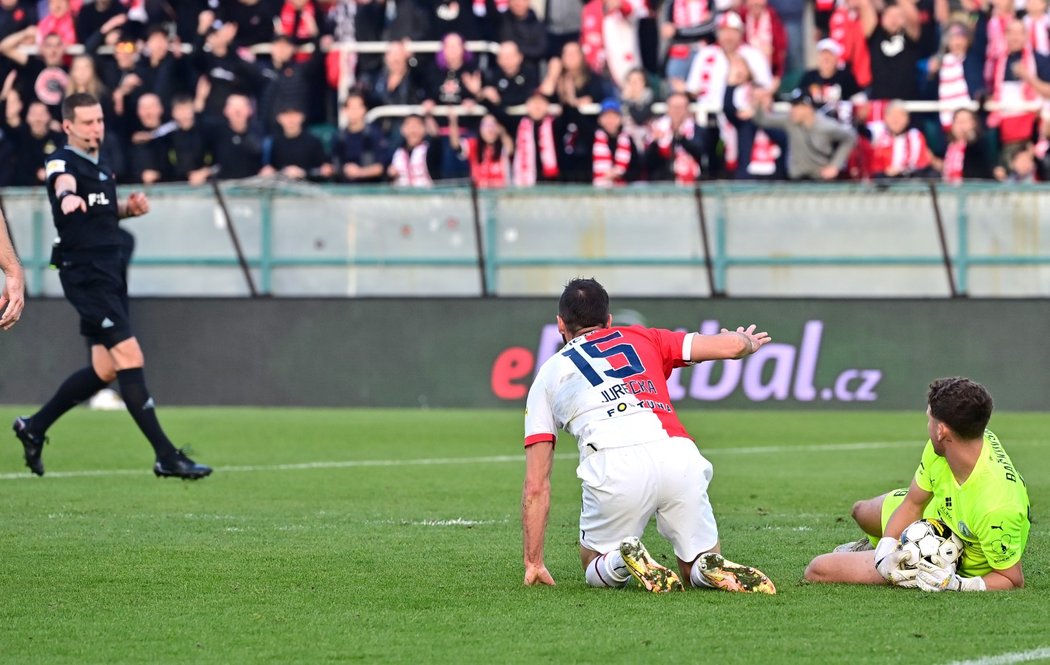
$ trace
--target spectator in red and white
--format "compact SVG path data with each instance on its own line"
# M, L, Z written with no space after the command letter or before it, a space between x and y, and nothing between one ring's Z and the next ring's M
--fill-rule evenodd
M986 89L990 90L994 82L994 73L995 63L1007 53L1006 36L1007 26L1016 18L1014 0L990 0L991 11L984 25L986 47L984 57L984 75ZM978 23L978 31L982 24Z
M592 147L592 184L601 187L621 186L638 179L641 169L641 158L630 135L623 130L623 118L620 104L616 99L611 98L602 101L598 117L598 127L595 132Z
M34 100L39 100L48 106L53 118L60 121L61 117L60 107L69 79L65 63L64 46L60 37L54 34L45 36L36 55L30 55L22 50L21 46L31 46L37 38L37 26L30 26L20 32L14 33L0 41L0 54L14 63L14 85L24 105L28 107Z
M746 0L743 7L743 17L745 25L744 42L755 48L765 57L773 76L773 88L779 88L779 81L784 77L788 43L785 28L777 12L769 5L768 0Z
M867 0L839 0L834 9L829 20L828 37L840 45L839 64L844 66L850 71L861 88L867 88L872 79L870 54L864 29L860 19L860 6L867 3Z
M526 114L519 122L515 133L514 150L512 165L512 181L515 186L530 186L540 183L558 182L561 178L561 164L564 159L563 152L563 143L559 140L563 134L561 124L550 112L550 102L545 95L538 91L530 96L526 103Z
M463 40L459 34L451 33L443 37L441 50L436 54L434 62L427 75L425 84L427 99L443 105L457 105L462 103L465 98L472 98L473 95L465 84L464 77L473 77L478 71L471 54L465 51Z
M883 121L870 124L872 148L872 174L876 179L893 178L926 177L932 174L931 155L924 136L918 129L910 128L910 115L901 101L895 100L886 107Z
M945 53L930 60L928 67L930 77L936 77L938 97L943 109L940 113L940 120L943 128L947 133L950 128L955 110L982 96L985 91L983 54L980 49L973 49L970 29L962 22L953 22L947 28L944 39L945 43Z
M501 14L499 28L497 35L498 41L503 42L511 41L516 44L530 67L538 69L539 63L547 54L547 30L530 6L530 0L509 0L507 10Z
M482 86L477 97L479 102L503 108L524 104L529 95L538 87L539 81L535 69L526 65L524 58L516 43L512 41L505 41L500 45L495 64L482 79Z
M719 11L728 8L728 3L715 0L669 0L664 4L665 10L664 22L661 29L663 39L668 42L667 63L665 73L670 84L675 88L678 82L684 82L700 45L713 42L716 30L716 16Z
M405 118L401 125L402 144L393 152L390 164L387 168L387 176L399 187L431 187L441 176L442 153L441 142L437 140L438 128L430 112L433 105L429 100L425 107L425 117L420 115L411 115Z
M917 66L921 54L919 43L921 29L919 13L916 8L916 0L897 0L896 4L885 6L880 15L875 6L875 0L861 0L859 8L861 22L867 39L871 65L871 81L869 95L872 100L916 99L918 95Z
M990 114L987 120L988 127L998 130L1000 142L1007 157L1012 148L1030 140L1034 135L1039 114L1038 104L1045 98L1050 96L1050 58L1034 52L1027 39L1027 34L1023 22L1015 19L1006 26L1006 53L994 63L991 93L992 100L1002 107Z
M1047 12L1048 5L1047 0L1026 0L1025 7L1025 15L1023 19L1025 29L1028 36L1028 43L1034 52L1041 55L1050 55L1050 16Z
M360 58L355 51L337 48L341 45L349 45L359 41L384 41L382 35L382 23L386 20L381 4L370 0L336 0L333 4L329 5L325 17L325 27L321 30L322 36L319 42L323 49L329 49L325 57L324 74L329 87L335 90L343 90L353 88L357 82L357 71L359 66L366 71L377 71L383 62L379 54L368 54ZM362 32L358 35L358 21L359 13Z
M590 0L583 8L581 18L581 44L586 62L594 72L603 74L607 72L610 78L618 87L622 86L628 73L641 64L638 24L640 19L649 12L640 0Z
M69 46L78 43L75 25L74 13L69 0L48 0L48 14L41 18L37 26L38 43L42 42L43 38L52 34L57 34L61 39L64 45Z
M277 33L289 37L295 44L305 44L313 41L321 35L321 28L324 23L323 14L314 0L285 0L277 19ZM309 54L298 54L304 60Z
M977 179L990 180L994 178L993 163L988 153L987 144L980 136L978 120L974 112L967 109L959 109L954 114L947 148L944 158L934 160L934 164L941 172L943 181L950 183L959 183L965 180Z
M842 50L840 43L826 37L817 43L817 67L804 73L799 83L799 88L808 93L824 113L842 122L851 123L853 118L855 105L866 103L867 97L848 68L840 66L839 61Z
M653 121L651 128L652 137L646 151L646 161L649 180L654 181L671 181L683 185L690 185L701 178L701 168L704 158L703 137L690 112L688 96L682 92L672 92L666 100L667 113Z
M449 140L451 148L459 153L470 168L470 176L478 188L504 188L510 184L511 170L511 159L514 148L514 142L496 116L490 113L482 117L477 135L464 137L460 128L457 114L450 108L449 123Z
M698 102L709 108L719 111L723 108L728 80L730 73L730 59L738 56L744 61L753 85L757 88L770 89L774 83L767 59L757 49L743 42L744 32L744 23L740 15L734 12L726 12L719 17L716 43L705 46L698 53L689 72L686 83L686 90L696 97Z

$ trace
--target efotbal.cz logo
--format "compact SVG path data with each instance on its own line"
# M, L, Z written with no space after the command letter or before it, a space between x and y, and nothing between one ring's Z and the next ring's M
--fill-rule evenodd
M821 359L825 322L820 320L809 320L803 325L799 343L771 342L753 355L742 360L707 362L674 371L668 381L669 395L674 402L689 399L707 402L719 402L739 393L751 402L783 401L791 399L802 402L877 402L882 370L869 368L844 368L833 373L833 378L817 381L817 369ZM523 347L511 347L503 350L494 361L490 377L491 390L496 397L506 400L519 400L525 397L536 369L563 345L555 323L542 326L536 351ZM722 326L716 319L702 322L700 333L708 335L717 334Z

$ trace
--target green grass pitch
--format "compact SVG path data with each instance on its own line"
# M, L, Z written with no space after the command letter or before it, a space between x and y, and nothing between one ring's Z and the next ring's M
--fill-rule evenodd
M1050 647L1047 628L1048 530L1042 508L1050 502L1050 458L1045 451L1048 414L995 414L992 425L1028 483L1035 521L1025 560L1027 589L1003 594L924 594L915 590L803 585L802 569L813 556L858 535L847 516L853 501L908 483L926 435L924 414L684 411L682 418L716 468L711 496L728 558L760 566L777 582L776 597L697 591L652 597L634 586L620 591L586 587L576 552L579 494L573 441L559 442L546 558L557 588L523 588L519 510L522 473L521 414L516 411L165 409L160 415L175 440L194 444L197 459L217 467L213 477L194 483L153 478L149 450L125 413L74 412L54 427L44 457L49 477L28 477L14 436L0 447L0 663L324 663L328 662L543 663L679 662L748 663L940 663ZM654 555L669 561L671 549L650 526L645 539ZM7 423L21 410L5 406L0 412Z

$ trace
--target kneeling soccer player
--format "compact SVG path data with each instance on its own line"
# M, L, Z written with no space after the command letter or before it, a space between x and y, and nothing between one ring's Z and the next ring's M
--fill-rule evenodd
M806 579L815 582L916 586L926 591L969 591L1002 590L1024 587L1021 561L1031 526L1029 497L1023 480L995 434L986 429L992 410L992 399L984 387L964 377L934 380L929 389L927 414L929 438L910 487L854 504L853 517L870 538L838 547L835 552L816 557L805 570ZM901 530L920 518L936 518L944 521L965 544L957 572L922 561L913 569L901 570L899 564L905 555L897 547Z
M580 555L588 584L599 587L622 587L633 577L650 592L663 592L684 588L678 574L654 561L639 539L653 514L660 533L672 542L681 575L694 586L746 592L775 593L774 585L761 571L725 560L721 555L716 524L707 492L713 471L679 421L670 402L666 381L672 369L705 360L740 358L752 354L771 339L753 326L709 336L634 326L613 327L607 291L594 279L575 279L566 286L559 303L558 328L567 344L541 367L528 395L525 423L526 469L522 503L525 584L555 584L544 563L544 540L550 504L550 479L557 430L561 428L577 437L581 460L576 472L583 485L583 505L580 520Z

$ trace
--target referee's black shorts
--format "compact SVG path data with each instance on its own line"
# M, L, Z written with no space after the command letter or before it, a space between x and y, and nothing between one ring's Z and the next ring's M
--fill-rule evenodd
M92 344L102 344L108 349L133 336L129 314L126 275L126 262L121 252L117 250L109 252L63 252L59 274L65 296L77 311L80 317L80 333Z

